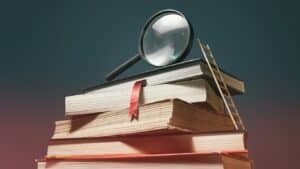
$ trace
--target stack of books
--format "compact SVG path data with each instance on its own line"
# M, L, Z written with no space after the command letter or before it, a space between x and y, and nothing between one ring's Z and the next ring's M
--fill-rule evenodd
M196 59L168 66L119 80L105 83L101 85L89 88L78 94L65 97L65 108L66 120L56 122L53 136L50 141L45 159L37 161L39 169L72 169L87 168L91 169L108 168L126 169L130 168L163 169L173 168L198 169L252 169L252 163L249 159L246 144L246 133L235 129L230 117L224 113L224 104L218 93L207 64L200 59ZM146 84L141 91L138 118L132 118L129 114L133 85L139 80L146 80ZM221 70L222 75L232 95L245 93L244 82Z

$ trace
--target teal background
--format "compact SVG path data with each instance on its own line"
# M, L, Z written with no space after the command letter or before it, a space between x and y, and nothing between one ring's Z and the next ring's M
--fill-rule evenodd
M269 168L296 168L299 145L299 90L299 58L298 54L299 32L299 3L295 1L184 1L132 1L27 1L12 0L0 3L0 125L1 138L0 143L0 168L14 169L21 168L26 169L35 168L34 158L41 158L45 155L48 141L52 134L54 121L64 118L64 97L80 90L103 82L104 76L116 66L135 54L138 49L138 40L141 28L152 14L162 9L169 8L180 10L189 18L194 28L195 35L210 45L219 64L227 71L236 75L245 81L248 90L245 95L235 97L249 132L248 141L250 156L254 161L254 165L256 169ZM144 62L140 62L123 75L129 75L154 68ZM192 51L187 59L201 57L199 50L195 44Z

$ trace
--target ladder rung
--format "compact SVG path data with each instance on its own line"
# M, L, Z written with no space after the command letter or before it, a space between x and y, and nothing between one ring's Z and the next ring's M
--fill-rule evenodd
M238 119L239 119L239 116L237 114L233 114L233 116L237 118ZM240 120L238 120L238 121L239 121Z
M230 108L234 108L234 104L231 103L227 103Z
M211 65L214 69L217 69L217 66L215 62L214 63L212 58L211 61L212 62Z
M223 86L220 86L220 87L223 91L227 89Z
M227 101L228 101L232 102L232 97L231 99L229 95L224 95L224 96L226 100Z
M217 69L213 67L214 74L215 72L217 76L221 76Z

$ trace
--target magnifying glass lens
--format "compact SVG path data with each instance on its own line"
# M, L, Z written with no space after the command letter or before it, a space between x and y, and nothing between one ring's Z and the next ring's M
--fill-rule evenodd
M167 65L176 61L182 56L186 49L189 44L190 37L191 31L190 26L187 20L182 16L175 13L166 13L158 16L149 23L148 27L146 27L142 40L142 49L144 57L147 61L153 65L158 66L162 66Z

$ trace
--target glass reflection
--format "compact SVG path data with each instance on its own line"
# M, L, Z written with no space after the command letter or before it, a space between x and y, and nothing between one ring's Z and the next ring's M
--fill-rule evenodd
M143 42L142 51L143 49L145 59L153 65L157 66L161 66L169 64L174 62L180 57L181 57L188 45L190 36L190 28L187 20L183 17L177 14L171 13L166 13L155 19L150 23L146 29L142 40Z

